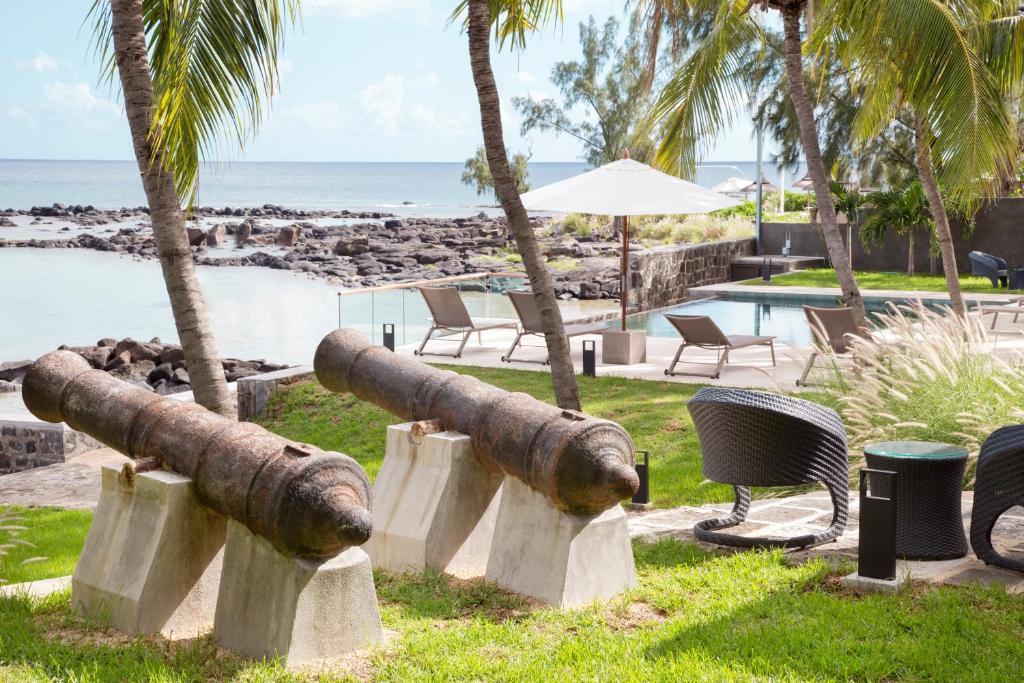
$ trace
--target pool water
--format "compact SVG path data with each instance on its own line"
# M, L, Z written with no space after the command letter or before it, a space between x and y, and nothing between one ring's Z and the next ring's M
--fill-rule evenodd
M666 313L686 315L708 315L726 335L754 335L775 336L777 341L796 346L812 344L812 334L802 307L806 304L821 307L836 307L836 301L823 299L804 301L794 298L787 298L769 302L762 299L735 298L731 297L692 301L670 308L632 316L628 320L628 328L645 330L649 336L675 338L679 335L665 317ZM866 304L869 314L883 312L888 308L886 302L878 300L867 300Z

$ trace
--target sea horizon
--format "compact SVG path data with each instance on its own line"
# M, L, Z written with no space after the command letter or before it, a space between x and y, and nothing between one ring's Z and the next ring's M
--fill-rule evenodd
M202 167L197 204L201 206L255 207L270 204L296 209L394 212L402 216L453 217L475 213L496 206L492 193L477 194L474 188L461 183L464 161L211 161ZM90 205L103 210L146 205L135 160L35 159L0 159L0 209L27 210L34 206L67 205ZM584 161L530 162L530 184L534 189L575 175L590 169ZM756 166L754 161L705 162L698 170L696 182L708 188L732 176L754 178ZM778 184L778 169L765 163L764 174L769 181ZM793 182L795 174L787 174L787 186Z

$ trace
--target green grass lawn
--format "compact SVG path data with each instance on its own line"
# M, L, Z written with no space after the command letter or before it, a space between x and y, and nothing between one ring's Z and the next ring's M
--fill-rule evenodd
M631 434L638 449L649 451L651 460L651 500L660 508L731 500L731 487L703 482L699 444L685 404L700 387L696 385L605 377L579 377L584 412L619 422ZM402 422L397 417L352 396L329 393L314 382L294 385L274 396L268 412L260 421L263 426L287 438L342 452L358 460L372 478L378 471L384 455L386 426ZM549 373L504 369L488 369L459 366L452 369L506 389L524 392L547 402L555 402Z
M820 560L790 565L778 551L716 555L672 539L651 545L635 544L639 587L610 602L567 612L537 605L478 580L456 580L433 574L413 577L374 572L384 627L392 634L387 643L347 663L361 679L383 681L751 681L1019 681L1024 662L1024 609L1020 596L1008 596L1003 589L906 587L901 594L858 596L841 591L835 578L841 570ZM18 598L0 599L0 681L346 681L343 674L312 677L286 673L275 662L249 663L217 649L209 636L190 642L171 643L151 638L128 638L72 616L68 593L37 601Z
M23 519L0 523L0 547L7 546L5 555L0 555L0 583L18 583L71 574L82 548L92 517L91 511L63 510L52 508L36 508L30 509L10 507L0 509L0 514L9 513ZM16 539L30 544L13 542L10 537L13 532ZM5 530L5 526L26 528Z
M856 271L855 276L861 289L877 289L940 292L948 291L943 275L919 275L909 276L904 273ZM833 269L810 269L774 277L768 284L759 279L743 281L744 285L768 285L782 287L839 287ZM1007 293L1007 289L993 288L987 278L971 276L961 276L960 281L963 291L974 293Z

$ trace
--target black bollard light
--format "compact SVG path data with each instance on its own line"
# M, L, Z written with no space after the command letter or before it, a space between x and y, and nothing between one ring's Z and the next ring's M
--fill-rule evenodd
M395 351L395 328L394 324L386 323L383 326L383 346L391 351Z
M591 377L596 377L596 342L592 340L583 340L583 375Z
M891 471L867 469L861 469L859 482L860 518L858 550L858 574L863 577L884 580L893 580L896 576L896 473Z
M764 258L762 266L762 280L765 282L770 282L772 275L771 271L772 269L772 260L769 258Z
M643 455L643 463L638 461L635 467L639 480L639 486L636 493L632 498L632 503L638 505L647 505L650 503L649 488L649 455L648 451L637 451L637 456Z

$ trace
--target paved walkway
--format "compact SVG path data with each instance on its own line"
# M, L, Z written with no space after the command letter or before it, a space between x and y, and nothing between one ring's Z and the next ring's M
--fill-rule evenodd
M126 458L109 449L100 449L83 455L71 462L8 475L0 476L0 505L52 506L95 510L100 490L100 467L105 464L120 465ZM822 492L754 501L747 522L733 530L742 535L796 535L823 529L830 522L832 507L827 494ZM731 509L731 504L714 504L694 507L689 506L629 514L629 536L649 542L668 537L694 542L692 527L697 521L723 515ZM900 574L924 581L954 584L975 581L1003 583L1012 591L1024 593L1024 575L986 566L969 553L965 559L940 562L899 562ZM858 539L859 501L856 493L851 492L849 522L845 533L835 542L807 550L788 552L794 560L818 557L855 559ZM996 548L1008 554L1024 555L1024 509L1017 507L1005 514L997 525L992 538ZM963 495L964 525L968 529L973 494L967 491ZM717 550L735 551L714 546Z

